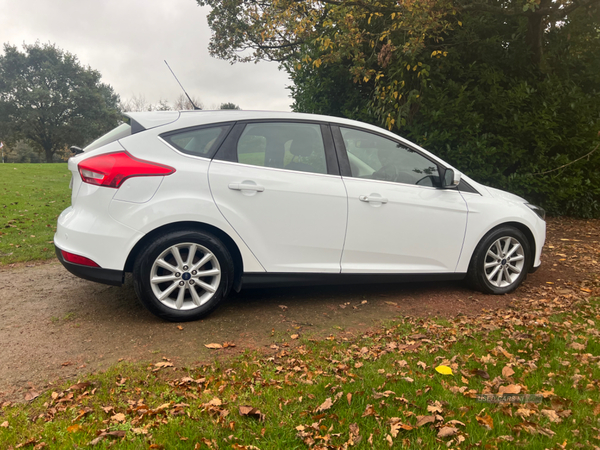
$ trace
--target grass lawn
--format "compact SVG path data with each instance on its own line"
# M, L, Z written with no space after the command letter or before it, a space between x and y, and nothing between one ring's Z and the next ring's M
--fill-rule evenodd
M66 163L54 164L6 164L0 164L0 266L16 262L46 259L54 257L54 247L52 243L58 215L70 204L70 195L69 184L71 176Z
M379 329L357 336L342 332L320 341L297 335L274 336L272 346L263 353L247 353L234 358L223 358L191 368L177 367L167 359L144 365L118 365L104 373L92 375L73 385L63 385L44 393L28 392L29 403L0 405L0 442L3 448L79 448L93 444L95 448L154 449L294 449L403 448L422 449L465 448L505 449L596 448L600 441L600 347L598 325L600 318L600 299L581 293L557 295L549 289L547 298L527 299L507 310L490 311L476 317L459 316L451 320L403 317L393 320ZM228 343L220 343L214 351L223 355L230 351Z

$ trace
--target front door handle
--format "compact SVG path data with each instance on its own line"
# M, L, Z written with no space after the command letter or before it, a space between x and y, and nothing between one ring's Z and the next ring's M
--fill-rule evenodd
M388 202L388 199L383 197L373 196L361 195L360 197L359 195L359 200L365 202L380 203L384 204Z
M262 192L264 191L264 187L259 185L254 184L238 183L231 183L227 186L232 190L236 190L243 191L241 190L251 191Z

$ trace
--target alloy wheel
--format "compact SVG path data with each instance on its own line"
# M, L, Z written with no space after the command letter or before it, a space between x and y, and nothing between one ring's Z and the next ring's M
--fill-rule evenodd
M506 236L500 238L493 242L491 246L487 250L484 263L485 276L490 284L496 287L507 287L513 284L519 277L524 268L525 258L525 252L520 242L512 236Z
M150 273L150 282L152 290L157 299L166 307L178 310L189 310L202 306L210 300L218 289L221 278L221 270L218 259L210 250L203 246L195 243L180 243L171 246L162 252L153 263Z

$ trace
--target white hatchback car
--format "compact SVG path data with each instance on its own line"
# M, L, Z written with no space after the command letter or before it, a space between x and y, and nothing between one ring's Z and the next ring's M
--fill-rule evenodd
M298 113L234 111L167 112L129 113L127 121L70 159L68 165L72 175L72 205L60 215L54 241L58 258L69 271L85 279L115 285L123 284L125 272L132 272L135 290L143 304L154 314L171 321L195 320L209 313L230 290L263 283L273 285L345 283L467 278L473 287L489 294L511 293L539 263L545 236L544 211L509 193L480 185L422 148L381 128L350 120Z

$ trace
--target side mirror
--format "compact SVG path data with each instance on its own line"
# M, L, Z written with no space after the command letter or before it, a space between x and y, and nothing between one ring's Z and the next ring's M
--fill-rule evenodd
M75 146L71 146L70 149L70 150L74 156L75 155L79 154L84 152L83 151L80 147Z
M450 168L447 168L444 173L442 180L442 187L446 189L452 189L456 188L459 184L461 179L461 173Z

